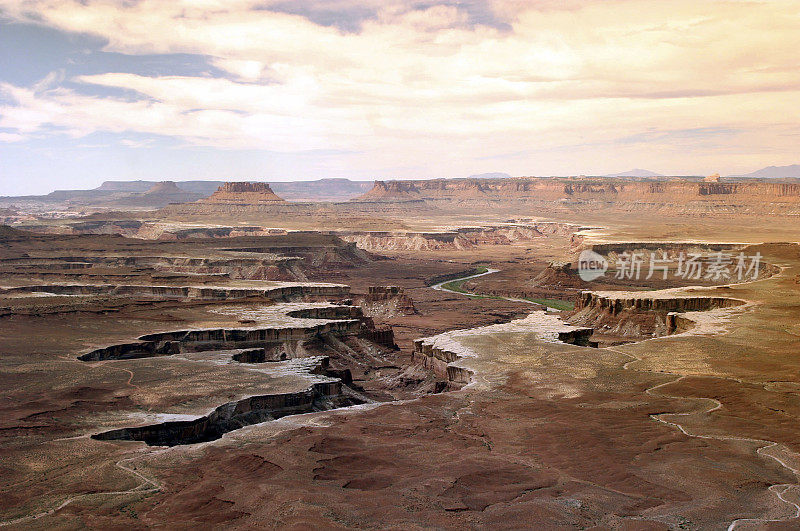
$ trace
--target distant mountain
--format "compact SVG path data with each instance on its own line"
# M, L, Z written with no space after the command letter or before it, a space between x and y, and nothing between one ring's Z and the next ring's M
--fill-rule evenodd
M106 181L93 190L107 192L121 192L144 193L151 189L158 182L152 181L137 180L135 181Z
M211 196L219 187L224 185L227 181L167 181L163 182L155 181L136 180L134 181L105 181L98 188L87 190L58 190L42 196L21 196L0 198L6 201L22 200L46 203L57 203L85 206L89 205L102 206L110 205L161 206L170 202L187 202ZM276 194L289 201L346 201L364 193L372 188L373 181L353 181L343 178L336 179L321 179L313 181L275 182L268 183ZM253 180L247 182L265 182Z
M195 201L204 197L204 195L187 191L177 186L175 182L171 181L164 181L152 185L145 193L132 193L126 194L121 197L110 198L106 200L109 206L120 206L162 207L172 203L182 203Z
M621 173L606 175L603 177L635 177L639 178L646 177L663 177L664 175L660 174L644 169L634 169L629 171Z
M99 187L93 190L99 191L110 192L145 193L160 182L152 181L137 180L135 181L105 181ZM209 196L217 190L226 181L183 181L175 183L179 189L188 192Z
M174 181L164 181L154 185L147 190L144 195L162 195L185 194L186 191L178 187L177 186Z
M748 174L740 175L733 175L729 177L757 178L764 178L768 179L777 178L800 178L800 165L796 164L785 166L769 166Z
M512 176L506 173L496 172L486 173L471 175L468 177L469 179L476 178L484 179L491 178L511 178Z
M372 187L372 181L354 181L344 178L329 178L310 181L268 182L273 191L281 197L289 201L345 201L362 194ZM226 181L179 181L174 184L182 190L207 197L211 196L221 186L225 185ZM109 189L115 187L119 190L143 187L145 184L152 186L157 183L148 181L140 181L118 182L110 181L99 187ZM254 180L249 182L267 182Z

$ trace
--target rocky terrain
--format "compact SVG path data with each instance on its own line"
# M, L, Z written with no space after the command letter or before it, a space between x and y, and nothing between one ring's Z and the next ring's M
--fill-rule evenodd
M359 248L377 252L411 250L417 251L434 250L462 250L476 248L482 245L510 245L533 241L546 235L559 234L572 234L580 228L574 225L542 222L516 223L458 228L454 230L437 232L383 231L337 231L336 234L344 240L355 243Z
M234 280L305 281L309 279L331 278L338 271L369 263L372 259L368 253L332 235L310 233L256 237L196 239L179 242L160 240L129 240L116 235L91 236L87 235L64 236L36 234L9 228L6 240L6 252L0 256L0 273L4 278L8 292L35 289L42 291L44 287L58 293L67 294L88 293L92 290L112 295L125 292L144 294L154 286L164 286L163 290L204 290ZM37 286L25 287L32 278L40 282Z
M573 312L564 318L567 322L591 328L594 332L591 341L607 346L667 335L685 331L691 327L691 320L682 315L688 312L707 312L711 310L736 307L747 303L742 300L720 296L710 296L685 290L674 293L666 290L653 293L633 292L581 292Z
M493 206L520 207L519 203L594 204L602 208L643 211L662 210L670 211L673 205L680 205L679 210L698 213L722 209L739 214L797 214L800 203L800 184L763 181L737 182L699 182L676 180L636 181L614 178L512 178L508 179L442 179L419 181L376 181L374 188L354 201L404 202L422 200L442 208L455 208L464 203L478 203Z
M339 195L331 194L332 201L307 200L296 194L287 202L266 183L222 183L210 197L189 201L192 197L169 193L165 188L178 185L159 185L161 192L117 192L114 187L91 193L126 194L126 198L108 198L106 210L80 216L73 211L57 215L17 210L9 220L29 230L60 234L87 234L110 233L134 237L174 239L268 234L272 231L293 230L333 231L369 250L428 250L472 245L482 231L486 237L512 241L536 236L524 231L549 229L549 223L580 236L575 219L583 220L584 226L599 226L610 216L620 216L619 225L648 224L667 218L679 223L690 218L723 229L763 216L800 216L800 184L786 181L750 180L709 182L677 178L635 180L610 178L482 178L418 181L377 181L372 189L352 200L339 200ZM138 215L110 210L112 203L125 200L124 208L150 208ZM487 232L487 225L497 227ZM452 220L460 220L454 228Z
M0 379L6 398L0 411L1 518L8 527L264 527L464 527L660 529L793 527L800 498L797 418L797 306L800 251L800 229L769 216L726 218L751 200L727 203L734 210L687 223L701 209L687 198L686 216L621 217L597 207L616 193L632 199L634 191L571 188L589 213L541 220L543 208L560 208L561 200L515 199L441 199L452 192L449 181L440 196L318 204L256 199L274 195L265 187L223 186L215 200L167 206L152 217L123 213L70 221L53 220L36 233L0 226ZM629 278L615 274L624 255L654 252L673 266L685 255L741 252L762 255L764 276L737 283L679 277ZM577 275L577 257L588 248L609 258L608 274L589 282ZM495 179L497 187L479 190L490 196L513 180ZM455 202L488 208L452 209Z

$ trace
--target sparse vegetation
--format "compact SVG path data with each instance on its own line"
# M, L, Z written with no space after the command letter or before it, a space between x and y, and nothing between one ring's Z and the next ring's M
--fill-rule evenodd
M548 299L526 298L525 300L551 308L564 311L566 310L570 311L574 309L574 303L570 301L558 299Z
M471 292L464 289L464 284L470 278L461 278L442 284L442 288L446 290L459 293L474 299L503 299L504 297L489 295L484 295ZM558 310L570 310L574 309L574 303L570 301L558 299L523 298L527 301ZM478 267L471 276L487 273L488 269L484 267Z
M471 293L463 289L463 284L470 278L463 278L448 282L442 285L443 289L460 293L471 296L474 298L494 298L490 297ZM487 267L477 267L469 277L484 274L489 271Z

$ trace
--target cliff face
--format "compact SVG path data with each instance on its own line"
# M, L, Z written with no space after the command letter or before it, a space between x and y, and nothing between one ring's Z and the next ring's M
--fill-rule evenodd
M414 199L419 199L421 195L419 190L415 185L413 181L375 181L373 188L363 195L356 198L357 201L378 201L383 200L392 201L396 201Z
M602 311L615 315L625 311L650 311L673 312L702 311L735 306L743 304L741 300L724 297L694 296L671 296L658 293L616 292L600 292L582 291L576 304L576 311L587 309Z
M772 202L800 204L800 184L763 182L739 183L698 182L682 181L634 182L609 178L587 179L525 178L503 179L466 179L414 181L377 181L372 190L355 200L362 201L400 201L413 199L439 202L443 201L454 202L475 200L502 201L589 201L669 204L718 201L734 201L738 203L753 204Z
M356 231L339 234L343 240L356 243L359 248L375 252L405 250L414 250L471 249L480 244L501 245L510 245L518 242L533 241L547 233L575 230L575 225L543 223L526 225L473 228L461 228L454 231L442 232L418 232Z
M713 310L741 306L745 301L724 297L672 295L666 292L600 292L582 291L579 296L575 306L575 311L566 319L570 324L591 327L601 335L632 339L636 340L669 335L692 327L691 322L682 316L687 312L707 312Z
M240 204L244 205L251 204L276 203L285 202L285 200L275 194L267 183L233 182L228 182L219 187L217 191L208 198L200 201L200 203L225 204Z
M573 288L577 289L585 285L578 275L577 269L573 269L571 263L556 262L552 262L531 281L531 285L537 287L541 286L546 288L553 287Z

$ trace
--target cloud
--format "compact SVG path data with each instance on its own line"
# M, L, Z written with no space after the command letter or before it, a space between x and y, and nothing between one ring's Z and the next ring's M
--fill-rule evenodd
M123 145L130 148L143 148L151 146L153 144L153 140L151 139L136 140L132 139L123 139L119 141Z
M0 142L18 142L22 141L26 139L26 137L20 134L12 133L0 132Z
M678 143L688 157L705 160L727 147L738 146L751 158L785 147L800 92L800 18L794 1L648 0L409 2L333 0L328 2L143 0L121 4L105 0L0 0L0 8L8 19L38 23L67 32L100 37L106 51L128 54L188 54L205 58L225 76L147 76L121 71L75 77L66 86L56 74L34 87L0 85L6 103L0 106L0 126L20 134L57 130L76 137L96 131L163 135L191 145L283 151L332 149L357 152L361 168L420 167L438 171L444 163L463 164L462 158L488 160L506 153L536 153L537 159L514 156L515 162L553 167L564 162L563 148L571 145L580 156L579 165L596 164L604 146L614 146L624 156L674 158ZM668 133L670 131L737 131L722 142L711 143ZM82 86L133 91L138 97L123 99L108 95L86 94Z

